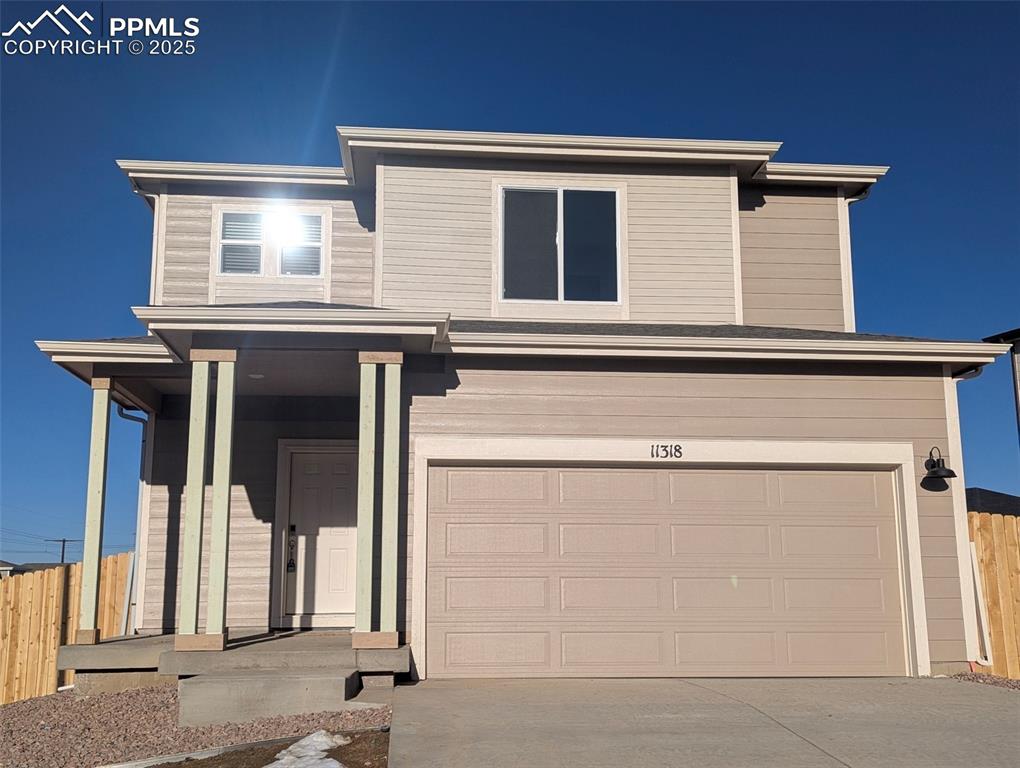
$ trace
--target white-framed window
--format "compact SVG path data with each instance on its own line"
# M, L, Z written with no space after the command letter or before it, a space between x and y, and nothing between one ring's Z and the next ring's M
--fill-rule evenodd
M226 276L256 276L271 275L287 277L321 277L323 272L323 215L304 212L284 207L256 211L224 209L221 213L217 251L218 274Z
M561 186L541 187L509 185L500 188L501 223L499 264L500 274L499 298L505 302L537 302L615 304L621 303L621 278L619 192L615 189Z

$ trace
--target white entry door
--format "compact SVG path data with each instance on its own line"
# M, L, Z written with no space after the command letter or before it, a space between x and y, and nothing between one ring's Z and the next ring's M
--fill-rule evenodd
M291 468L286 571L286 611L303 626L348 626L355 610L356 572L356 518L357 453L352 452L294 453L291 459Z

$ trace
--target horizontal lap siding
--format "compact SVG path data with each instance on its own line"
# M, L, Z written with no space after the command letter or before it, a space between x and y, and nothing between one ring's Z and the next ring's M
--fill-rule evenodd
M493 180L518 180L524 183L569 185L572 180L626 186L625 237L628 251L630 320L643 321L726 323L735 320L732 218L729 175L724 170L709 168L670 174L631 168L609 174L603 169L506 163L490 168L432 165L395 157L386 164L383 174L382 271L382 305L450 312L456 317L491 317L492 311L494 251L497 247L494 217Z
M169 305L209 304L209 294L214 222L213 205L246 204L272 205L273 199L173 194L168 196L165 214L161 303ZM371 304L374 267L374 202L362 196L357 198L336 200L294 199L295 204L330 206L332 231L328 255L332 259L329 300L335 303ZM313 279L253 278L245 281L217 285L215 303L235 303L298 300L324 301L326 295L324 283Z
M275 514L278 440L282 438L352 438L356 432L356 422L350 421L238 421L235 428L228 565L227 624L234 627L265 627L269 624L272 533ZM156 419L148 529L146 533L146 553L144 580L144 606L140 629L169 629L175 625L179 604L180 547L184 501L188 423L186 419ZM200 625L205 621L211 510L211 487L207 486L205 492L200 604Z
M908 370L870 369L866 376L832 367L805 373L776 371L764 374L695 369L610 371L574 365L557 370L555 362L533 359L511 366L472 358L442 374L409 374L407 388L411 398L408 429L412 440L419 435L631 437L645 438L758 439L853 441L904 441L914 443L916 483L924 476L923 461L932 445L948 445L942 378L934 368L927 376L914 376ZM965 653L952 498L949 493L933 493L917 487L922 555L932 657L934 661L963 661ZM411 595L411 533L414 521L408 521L407 595ZM408 478L408 515L412 514L413 475ZM413 458L408 458L408 474L412 475ZM412 608L408 603L408 628ZM950 466L957 457L947 456Z
M744 322L753 325L808 328L844 331L844 318L838 208L834 190L807 191L777 187L746 187L741 190L739 211Z

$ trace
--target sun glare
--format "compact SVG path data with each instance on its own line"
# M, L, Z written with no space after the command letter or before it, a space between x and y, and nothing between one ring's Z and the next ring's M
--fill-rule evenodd
M302 223L298 215L285 209L276 209L267 213L264 221L267 237L270 241L278 245L286 246L300 244L303 239Z

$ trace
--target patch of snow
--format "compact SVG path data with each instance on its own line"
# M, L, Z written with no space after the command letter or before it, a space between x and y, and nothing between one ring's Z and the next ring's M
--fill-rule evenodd
M275 760L264 768L345 768L342 764L334 759L326 756L325 751L351 743L351 739L340 734L330 734L324 730L320 730L300 740L278 753Z

